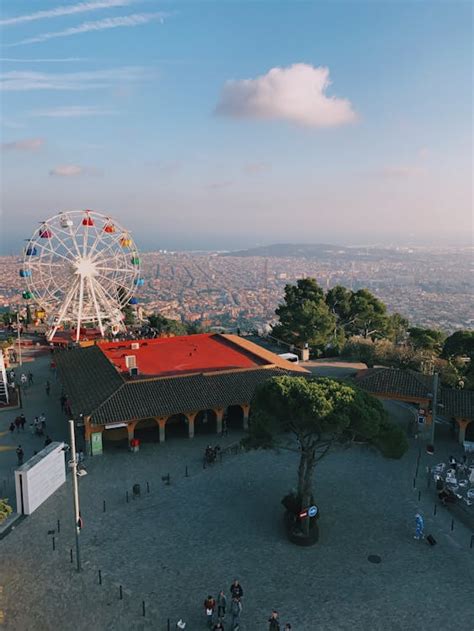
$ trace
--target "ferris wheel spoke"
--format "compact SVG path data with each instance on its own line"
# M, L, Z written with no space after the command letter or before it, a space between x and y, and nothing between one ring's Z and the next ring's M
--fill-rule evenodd
M38 242L38 247L54 256L56 256L70 262L70 259L66 256L50 248L49 248L44 244L42 244Z
M53 235L60 243L71 257L75 257L75 254L58 234L57 228L54 228Z
M102 258L109 250L111 255L116 256L117 254L114 249L119 243L123 235L117 234L109 241L111 242L107 243L103 249L99 251L97 255L92 257L93 262L96 262Z
M83 306L84 290L84 277L81 275L79 283L79 299L77 317L77 325L76 338L76 342L79 342L80 334L80 326L82 319Z
M132 268L113 268L107 267L97 266L96 270L97 268L99 271L118 272L122 272L134 274L135 270Z
M88 278L89 288L93 301L97 317L100 331L102 336L104 336L104 329L100 309L98 305L97 299L94 287L95 282L92 278Z
M67 312L67 310L74 297L75 293L77 292L78 288L79 281L77 279L71 288L66 297L64 301L58 316L57 321L54 325L52 331L48 335L48 340L51 341L55 334L59 326L63 320Z

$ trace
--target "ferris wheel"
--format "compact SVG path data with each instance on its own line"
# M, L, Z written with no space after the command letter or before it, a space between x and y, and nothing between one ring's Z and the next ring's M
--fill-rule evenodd
M140 258L129 232L108 216L89 210L75 210L60 213L44 221L27 242L20 275L26 282L26 289L23 293L23 299L34 301L46 312L50 328L47 337L50 341L60 326L67 324L75 329L75 340L79 341L83 325L90 324L98 326L101 336L109 328L113 334L125 329L122 310L128 303L134 305L139 303L133 292L145 282L140 277Z

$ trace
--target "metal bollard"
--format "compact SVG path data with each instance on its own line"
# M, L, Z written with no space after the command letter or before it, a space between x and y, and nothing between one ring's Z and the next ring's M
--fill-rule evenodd
M103 500L103 511L105 514L106 510L106 502L107 501Z
M54 552L56 548L55 545L55 538L53 535L52 540L52 548Z
M432 514L436 515L437 513L437 506L435 503L434 508L434 513Z
M102 585L102 576L100 568L98 571L98 575L99 585Z
M59 535L60 532L60 521L58 518L57 523L57 531Z
M168 617L167 622L167 631L170 631L170 620Z
M119 599L122 600L123 600L123 589L121 584L119 587Z
M73 563L73 551L74 550L70 549L70 562Z
M147 488L147 493L150 493L150 486L148 480L146 484Z
M416 488L416 478L413 478L413 488Z
M142 614L144 618L146 613L145 606L145 601L142 601Z
M186 464L185 473L185 477L189 477L188 472L188 467Z

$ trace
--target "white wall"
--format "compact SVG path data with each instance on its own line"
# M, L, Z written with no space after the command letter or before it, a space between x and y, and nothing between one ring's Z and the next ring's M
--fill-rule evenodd
M53 442L24 464L15 470L15 479L17 506L17 512L28 515L36 509L66 481L65 451L63 451L64 443Z

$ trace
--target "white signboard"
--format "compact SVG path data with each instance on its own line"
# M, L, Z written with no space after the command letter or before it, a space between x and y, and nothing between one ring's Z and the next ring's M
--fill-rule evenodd
M66 473L64 443L53 442L24 464L15 470L15 477L17 512L21 514L29 515L56 491L66 481Z

